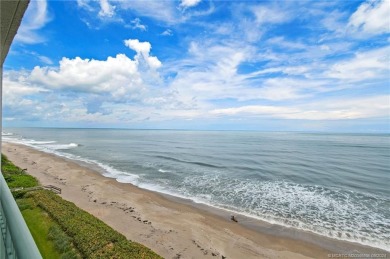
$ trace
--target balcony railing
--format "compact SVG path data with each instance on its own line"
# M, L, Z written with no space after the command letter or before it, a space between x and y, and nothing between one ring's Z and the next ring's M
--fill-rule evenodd
M42 258L37 247L14 199L8 187L2 174L0 174L0 259L6 258L31 259ZM0 35L0 62L0 131L2 128L2 81L3 64L13 40L20 25L21 21L30 0L0 0L0 22L1 26Z
M29 259L42 258L36 245L26 224L14 199L8 187L2 174L0 174L0 227L1 231L0 250L0 258L12 258Z

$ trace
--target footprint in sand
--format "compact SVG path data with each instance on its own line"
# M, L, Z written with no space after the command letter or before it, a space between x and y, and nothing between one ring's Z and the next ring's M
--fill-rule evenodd
M205 255L206 255L210 252L212 256L217 256L221 253L215 252L217 251L212 252L207 249L204 249L201 245L200 247L199 243L194 240L192 240L193 244L197 246L203 253ZM210 248L210 250L215 250L211 248ZM222 256L222 258L227 258L223 256Z

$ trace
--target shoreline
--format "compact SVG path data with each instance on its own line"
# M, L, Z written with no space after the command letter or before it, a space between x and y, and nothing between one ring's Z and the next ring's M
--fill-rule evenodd
M63 189L62 197L99 218L128 238L145 245L166 258L196 258L200 257L219 258L223 256L230 258L297 258L314 257L328 258L328 254L346 254L350 253L379 254L387 253L379 249L351 242L329 238L305 231L271 224L266 222L239 215L239 224L230 221L231 212L177 197L140 188L128 183L119 183L115 179L105 177L97 171L70 159L39 151L27 146L7 142L3 144L2 152L19 167L25 168L43 184L53 184Z

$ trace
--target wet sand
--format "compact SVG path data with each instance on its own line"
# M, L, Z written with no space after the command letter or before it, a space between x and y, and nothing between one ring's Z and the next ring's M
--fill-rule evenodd
M333 240L313 234L277 226L242 216L237 216L238 223L231 221L229 212L194 203L190 201L173 197L142 189L127 183L119 183L114 179L106 178L90 166L82 165L71 160L42 152L23 145L3 143L2 152L15 164L37 178L42 185L54 185L62 189L61 196L100 219L129 239L141 243L150 248L165 258L304 258L329 258L328 254L347 253L383 253L383 251L352 243Z

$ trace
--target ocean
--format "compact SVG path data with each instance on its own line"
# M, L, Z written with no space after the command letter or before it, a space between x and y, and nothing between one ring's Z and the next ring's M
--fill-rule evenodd
M350 241L390 251L390 134L346 134L278 132L223 131L130 130L120 129L70 129L48 128L10 128L3 131L3 141L24 144L39 150L89 164L107 177L114 178L119 182L133 184L142 188L192 200L197 203L201 203L275 224L312 232L330 238Z

